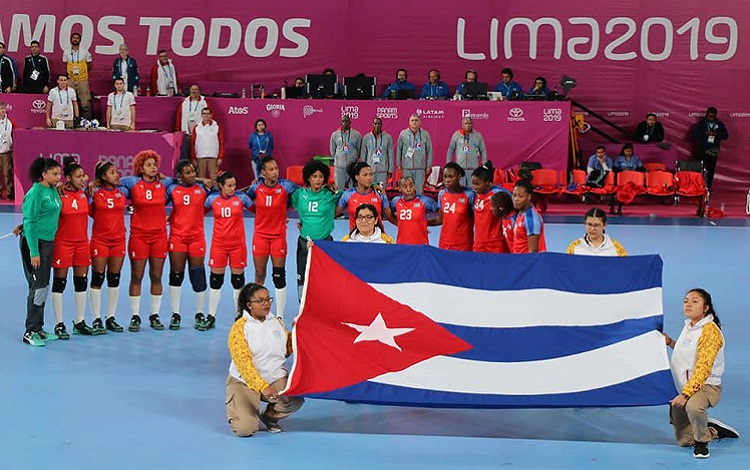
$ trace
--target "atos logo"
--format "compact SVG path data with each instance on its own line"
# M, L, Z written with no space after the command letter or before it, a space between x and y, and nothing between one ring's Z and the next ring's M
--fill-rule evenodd
M247 107L240 107L230 106L228 110L228 115L245 115L249 114L249 108Z

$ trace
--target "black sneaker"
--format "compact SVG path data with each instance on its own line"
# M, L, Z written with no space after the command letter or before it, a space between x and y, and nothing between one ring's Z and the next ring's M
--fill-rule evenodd
M23 342L32 346L39 347L43 347L46 343L37 332L28 331L24 333L22 340Z
M124 328L120 325L116 321L115 317L108 317L105 322L106 327L105 334L107 330L114 332L123 332ZM94 320L94 325L97 325L97 320L101 325L101 319Z
M56 324L54 328L54 332L57 337L62 340L66 340L70 339L70 335L67 331L65 326L64 323L60 322L61 323Z
M710 454L708 447L706 442L695 441L694 446L693 457L700 459L704 459L709 458Z
M91 331L92 330L92 335L97 335L106 334L107 330L105 328L101 319L102 318L97 318L92 321Z
M202 322L198 328L199 331L206 331L215 327L215 322L216 320L214 316L209 314L204 322Z
M202 329L201 328L201 326L205 321L205 317L203 313L196 313L195 317L194 328L198 330Z
M89 335L93 335L98 334L91 328L85 323L85 319L78 323L73 322L73 334Z
M170 320L169 327L170 330L179 330L180 328L181 316L177 313L173 313Z
M707 426L714 429L717 433L717 439L732 438L739 438L740 434L737 430L730 426L714 418L709 418Z
M132 315L130 323L128 329L131 332L138 332L140 329L141 321L140 316L136 315Z
M159 315L157 314L153 314L149 316L150 327L153 329L158 330L162 330L164 329L164 325L160 322Z

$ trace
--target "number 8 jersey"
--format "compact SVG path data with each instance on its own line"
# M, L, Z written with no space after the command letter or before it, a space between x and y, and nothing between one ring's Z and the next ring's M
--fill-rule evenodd
M166 215L167 187L175 182L172 178L167 178L150 182L145 181L140 177L130 176L121 179L121 188L131 201L134 208L134 212L130 220L131 236L142 237L148 237L166 233Z

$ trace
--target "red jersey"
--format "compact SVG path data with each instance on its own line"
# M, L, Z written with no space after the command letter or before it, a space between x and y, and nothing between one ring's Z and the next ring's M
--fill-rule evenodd
M441 190L438 197L438 201L442 217L442 227L440 235L439 244L440 248L460 249L466 251L471 251L473 244L473 227L472 214L474 202L474 192L465 188L460 192L450 192L445 189Z
M513 220L511 216L506 218L502 219L502 231L504 239L503 244L505 249L504 252L507 253L513 253L514 242L513 239Z
M474 243L500 242L503 237L501 223L501 219L493 215L491 208L491 198L494 194L503 190L498 187L493 187L487 193L481 194L476 194L474 204Z
M100 188L93 194L90 210L93 221L92 234L91 239L110 244L114 244L124 242L125 238L125 232L124 215L126 204L126 197L119 189L115 188L111 189L104 188Z
M398 222L397 244L410 244L421 245L429 244L427 226L427 221L426 216L428 212L436 212L438 208L437 202L431 198L419 195L409 200L404 199L403 196L398 196L391 201L391 207Z
M130 223L131 231L131 236L153 236L166 232L166 194L167 186L173 184L174 180L170 178L148 182L139 177L130 177L122 178L121 182L133 206L134 210Z
M354 188L350 188L343 193L338 203L339 207L348 209L349 223L349 232L353 231L356 225L355 217L357 208L363 204L371 204L377 209L378 219L382 224L382 209L388 205L388 200L386 194L380 194L373 190L365 194L359 192Z
M170 216L170 235L182 239L204 238L204 227L205 203L207 194L202 185L197 183L190 186L177 185L177 184L170 186L167 190L167 197L171 202L173 207Z
M544 235L544 226L542 218L532 205L523 212L519 212L514 216L513 235L513 253L529 253L528 241L528 237L532 235L539 235L538 252L546 251L546 243Z
M79 242L84 243L88 243L88 223L89 205L88 198L83 190L70 191L65 189L60 199L62 205L55 240L62 242L71 243Z
M286 237L287 219L287 209L289 201L289 197L299 186L287 180L279 179L276 185L272 187L267 186L262 180L249 188L247 194L254 203L254 211L256 215L254 234L260 236L267 238L273 238Z
M214 219L212 242L215 245L230 247L240 245L246 244L246 236L244 224L243 209L252 207L253 203L246 193L237 193L230 197L225 197L217 192L209 194L205 202L205 207L211 209Z

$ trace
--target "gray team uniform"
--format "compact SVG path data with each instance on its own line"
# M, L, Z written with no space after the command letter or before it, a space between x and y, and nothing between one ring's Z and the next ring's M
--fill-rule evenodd
M364 136L362 143L361 159L371 167L373 172L373 182L377 184L381 182L384 186L387 183L388 173L393 171L393 164L394 148L392 138L388 133L383 132L377 137L371 132Z
M471 175L474 170L488 161L485 142L481 134L476 131L472 131L467 137L460 129L452 135L448 148L446 159L446 163L453 161L461 166L465 170L466 174L460 181L463 186L470 187L471 179Z
M334 159L334 172L335 182L338 188L343 189L347 181L348 176L346 172L346 167L351 163L356 162L359 158L362 141L362 137L360 133L353 128L348 131L342 131L340 128L332 133L330 139L330 154Z
M409 176L413 178L416 188L417 194L422 194L425 180L425 172L426 168L431 168L433 159L433 149L431 139L429 133L421 128L416 134L407 128L400 133L397 144L396 157L396 168L403 170L403 176Z

